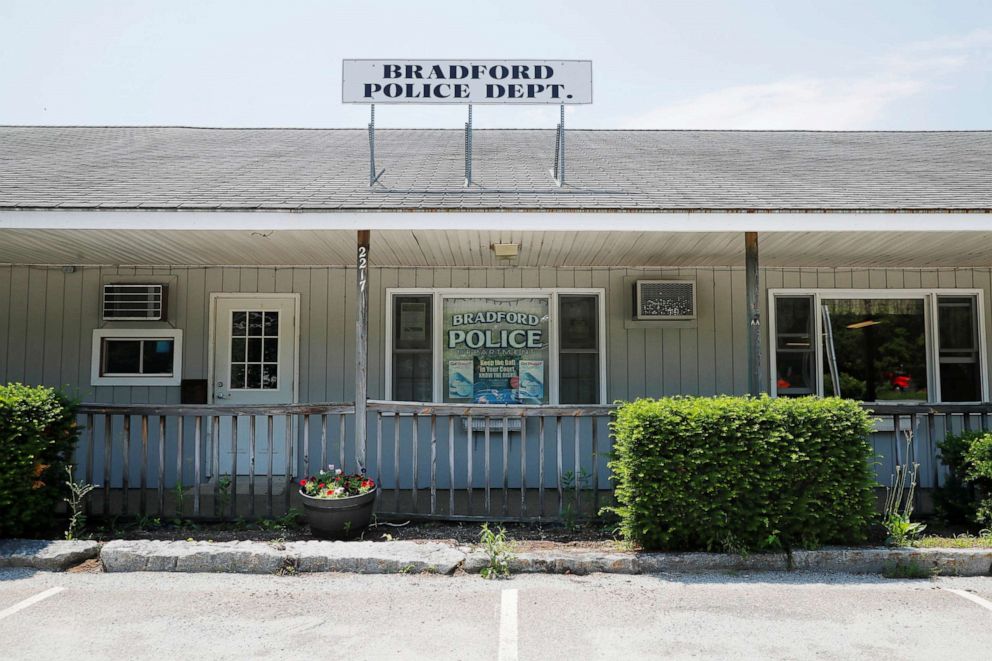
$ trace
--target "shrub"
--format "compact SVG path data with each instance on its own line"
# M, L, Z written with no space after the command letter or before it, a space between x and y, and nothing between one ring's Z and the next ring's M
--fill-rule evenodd
M947 436L939 445L942 463L949 469L942 485L935 491L935 504L938 514L950 523L983 523L992 524L992 433L973 431L966 431L959 434Z
M6 537L49 532L56 508L67 494L66 467L72 456L77 436L75 404L54 389L12 384L0 387L0 537Z
M609 463L616 485L617 508L624 537L648 549L745 551L818 547L823 544L862 541L874 512L872 457L868 436L873 427L870 417L856 402L832 398L785 399L724 397L708 398L677 398L654 400L643 399L621 405L611 426L615 438L614 455Z
M992 433L986 433L973 441L966 452L966 479L976 486L980 500L978 504L976 515L978 522L988 525L992 525Z

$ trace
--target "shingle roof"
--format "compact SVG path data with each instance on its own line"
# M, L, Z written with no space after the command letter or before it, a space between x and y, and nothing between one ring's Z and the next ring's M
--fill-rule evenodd
M0 127L0 208L105 208L358 210L523 210L992 210L992 132L621 131L575 130L567 131L566 187L556 188L551 178L555 135L551 130L476 130L474 134L474 187L464 189L464 135L459 130L381 129L377 132L377 166L386 170L379 185L368 187L368 137L364 129L213 129L169 127Z

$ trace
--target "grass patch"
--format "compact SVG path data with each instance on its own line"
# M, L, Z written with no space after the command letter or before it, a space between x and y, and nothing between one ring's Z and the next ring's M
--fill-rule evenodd
M917 548L992 548L992 535L977 536L965 534L953 536L925 536L913 541L911 545Z

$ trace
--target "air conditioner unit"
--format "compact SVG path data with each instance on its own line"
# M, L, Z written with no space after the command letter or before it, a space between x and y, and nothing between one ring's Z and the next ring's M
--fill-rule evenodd
M160 284L107 284L103 286L102 317L106 321L129 320L141 320L150 321L165 320L167 312L167 286Z
M635 301L634 316L635 320L647 321L652 320L690 320L696 317L695 281L637 280L635 286Z

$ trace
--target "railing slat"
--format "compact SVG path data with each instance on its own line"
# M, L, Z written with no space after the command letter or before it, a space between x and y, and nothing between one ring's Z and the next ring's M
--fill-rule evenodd
M200 516L200 487L202 479L201 470L202 434L202 420L201 416L196 416L194 422L194 469L193 500L194 516Z
M467 497L467 512L471 513L473 500L474 444L474 431L473 418L470 414L467 418Z
M418 512L418 488L419 466L419 416L415 413L412 417L412 433L411 437L412 445L412 464L411 469L413 481L412 480L411 494L413 503L412 510L414 513Z
M520 517L526 517L527 506L526 502L527 482L527 462L526 458L527 434L527 418L521 416L520 421L521 428L520 431Z
M323 470L329 465L328 456L328 415L324 413L320 414L321 420L321 441L320 464L319 470Z
M562 416L555 416L555 423L556 451L556 478L558 498L558 514L560 518L563 514L564 506L563 463L562 432L561 426Z
M159 416L157 452L158 457L157 468L157 494L158 502L157 507L157 512L160 517L164 516L165 502L165 492L164 488L165 474L165 432L166 420L165 416Z
M102 512L104 516L108 516L110 512L110 499L112 456L112 438L113 416L110 414L101 414L104 422L104 454L103 477L103 495Z
M454 424L454 416L448 416L448 441L449 463L449 514L455 514L455 447Z
M177 425L177 446L176 469L176 492L178 493L185 488L183 477L184 438L184 422L185 418L179 415ZM174 506L177 518L182 517L184 513L181 506L181 498L177 498ZM164 438L161 442L164 444Z
M544 505L545 492L545 417L539 417L539 471L538 475L539 505L539 517L543 519L545 514L545 503Z
M255 487L256 465L256 424L257 418L254 414L248 418L249 446L248 485L248 517L253 520L255 513Z
M394 511L400 511L400 450L401 418L399 414L393 414L394 430L394 447L393 445L394 457L393 473L394 483Z
M285 418L284 438L285 450L284 470L285 474L284 501L284 509L288 515L291 508L291 501L293 486L293 479L297 467L295 451L295 425L293 416L286 413Z
M430 478L430 514L436 514L437 480L437 444L436 415L431 415L430 418L431 445L430 449L431 455Z
M485 421L484 450L485 452L484 463L485 491L484 503L485 505L485 511L487 515L491 515L491 467L490 463L491 455L491 445L490 418L486 416Z
M339 455L340 468L345 472L346 460L346 417L344 413L340 413L338 416L339 420L339 432L338 436L339 446Z
M382 434L382 413L377 411L375 414L376 418L376 469L375 480L377 487L381 487L382 463L382 447L383 443Z
M139 496L139 512L141 516L146 516L147 512L147 505L146 496L147 488L148 446L148 434L149 424L148 415L141 415L141 462L139 468L139 483L140 487Z
M266 475L266 509L268 518L272 518L274 513L273 493L274 451L275 440L274 433L274 420L272 415L266 415L268 456L268 461ZM286 459L288 462L288 455Z
M219 518L223 514L220 507L220 488L221 484L220 461L220 416L215 415L211 417L211 428L213 465L214 497L213 504L214 516Z
M509 441L508 418L504 417L502 419L503 426L502 431L502 467L503 471L502 480L502 514L507 517L509 510L509 483L508 478L509 474L508 470L509 456Z
M581 505L581 487L580 424L581 418L576 417L572 419L573 427L574 461L574 485L575 515L577 518L582 516Z
M232 462L230 486L230 515L232 519L237 519L237 498L238 456L238 426L239 420L238 415L231 416L232 427L231 444Z
M130 472L129 468L130 452L130 437L131 415L125 415L123 419L123 425L122 468L123 472L122 487L122 491L123 503L122 512L126 517L129 513L129 500Z
M87 434L88 443L86 453L86 467L84 480L86 484L93 484L93 464L95 437L94 422L94 414L87 414L86 418ZM92 513L92 499L85 499L85 511L88 516Z
M303 419L303 450L304 472L304 477L308 477L312 475L309 455L310 439L310 418L309 414L304 414Z
M592 515L595 517L599 515L599 479L598 456L598 417L590 417L591 427L592 478L593 498L593 510Z

